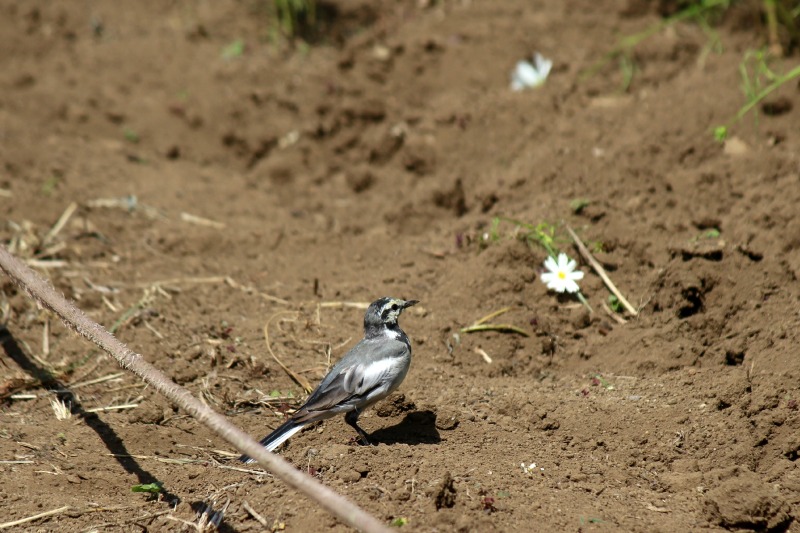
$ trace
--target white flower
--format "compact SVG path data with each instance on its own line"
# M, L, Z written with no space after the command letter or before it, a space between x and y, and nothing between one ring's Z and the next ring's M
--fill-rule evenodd
M533 57L533 64L528 61L519 61L516 65L511 75L511 89L514 91L520 91L527 88L534 88L543 84L548 76L553 64L551 60L545 58L537 52Z
M527 466L523 461L520 465L521 468L524 474L532 474L536 467L536 463L531 463Z
M554 290L558 292L564 292L575 293L579 291L579 287L576 282L584 278L584 272L576 269L577 264L575 260L571 260L565 253L559 253L557 260L550 256L545 260L544 265L548 271L541 274L541 280L546 284L548 289Z

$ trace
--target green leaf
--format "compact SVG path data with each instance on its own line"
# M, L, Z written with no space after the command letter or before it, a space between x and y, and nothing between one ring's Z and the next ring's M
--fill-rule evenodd
M404 517L398 517L392 521L390 525L394 527L401 527L408 524L408 519Z
M59 177L54 175L50 175L45 181L42 186L41 190L43 194L47 196L51 196L55 191L58 186L59 182Z
M713 133L714 137L717 142L724 142L727 138L728 132L728 128L725 126L718 126L714 128Z
M123 134L126 140L134 144L138 143L140 139L139 135L135 131L127 127L123 129Z
M231 59L242 56L245 49L245 45L243 39L237 39L224 47L221 54L223 59Z
M591 202L587 199L583 198L574 199L570 204L570 207L575 214L580 214Z
M142 484L138 484L131 487L132 492L144 492L153 494L157 494L161 492L163 484L162 482L154 482L156 483Z
M609 295L608 300L608 304L612 311L617 313L622 312L623 307L621 303L618 298L614 295Z

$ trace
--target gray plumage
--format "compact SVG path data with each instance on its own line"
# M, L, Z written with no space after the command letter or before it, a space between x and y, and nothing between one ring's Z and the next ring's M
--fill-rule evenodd
M359 414L365 409L384 398L397 388L404 379L409 369L411 360L411 347L409 339L398 325L398 318L403 310L417 303L418 301L384 297L373 302L366 311L364 319L365 336L336 363L303 405L284 423L259 442L272 451L306 425L344 413L346 422L354 428L366 444L369 436L356 424ZM240 460L247 463L254 462L249 456L241 456Z

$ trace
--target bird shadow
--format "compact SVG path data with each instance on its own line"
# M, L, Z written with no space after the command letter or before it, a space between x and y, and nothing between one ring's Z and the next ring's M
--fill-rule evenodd
M402 421L396 425L376 430L370 434L370 440L375 444L407 444L411 445L424 444L435 444L442 441L436 428L436 414L429 410L422 410L407 413Z
M11 332L4 326L0 324L0 344L8 357L16 363L22 370L41 383L44 388L54 393L58 399L71 407L71 413L81 418L89 428L95 431L101 441L123 469L127 472L135 475L140 484L150 484L158 481L154 475L142 468L126 447L123 441L110 426L95 413L85 411L76 395L59 379L27 355ZM179 498L162 487L161 498L169 502L178 502Z

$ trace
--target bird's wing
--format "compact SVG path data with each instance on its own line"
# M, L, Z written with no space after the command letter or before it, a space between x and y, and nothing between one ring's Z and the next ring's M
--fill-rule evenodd
M359 404L360 400L367 399L373 391L396 372L395 367L401 362L394 356L396 351L401 352L404 346L395 347L390 345L376 351L368 350L369 347L359 344L337 363L315 391L311 395L305 404L295 415L297 421L316 419L318 414L346 404Z

